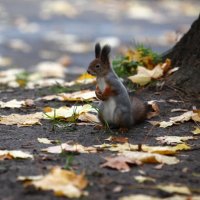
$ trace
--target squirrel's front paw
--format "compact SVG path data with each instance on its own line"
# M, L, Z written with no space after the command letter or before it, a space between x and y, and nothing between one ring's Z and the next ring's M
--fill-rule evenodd
M98 91L96 88L95 93L98 99L102 100L103 101L107 100L109 98L107 96L103 95L103 94L99 89Z

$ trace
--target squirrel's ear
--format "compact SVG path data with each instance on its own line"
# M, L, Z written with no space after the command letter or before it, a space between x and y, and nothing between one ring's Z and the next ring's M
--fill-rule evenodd
M101 51L101 47L99 43L96 43L95 48L95 57L98 58L100 57Z
M101 55L101 61L103 61L105 63L109 63L109 55L111 51L111 47L109 45L105 45L102 50Z

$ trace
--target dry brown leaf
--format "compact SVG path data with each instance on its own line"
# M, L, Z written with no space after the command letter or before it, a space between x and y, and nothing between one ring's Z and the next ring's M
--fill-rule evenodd
M154 117L159 115L160 114L160 110L156 102L152 102L148 103L152 106L152 109L153 111L147 113L147 119L150 119Z
M156 140L157 140L161 143L163 144L167 144L174 145L178 143L183 143L188 140L195 139L197 139L192 136L164 136L160 137L157 137Z
M117 137L113 136L111 136L106 139L105 140L113 142L126 143L128 143L128 138L126 137L119 137L115 136Z
M54 167L47 175L41 176L36 176L36 178L33 177L35 176L29 177L19 177L18 181L19 180L23 181L25 186L27 186L32 185L38 189L45 190L53 190L55 195L58 196L63 196L71 198L78 198L85 194L84 190L88 184L87 180L84 176L84 174L77 175L75 172L61 169L60 167Z
M9 150L11 151L5 150L0 150L0 160L11 159L16 159L14 158L21 159L26 159L30 158L33 159L33 155L29 154L31 153L24 152L20 150Z
M62 143L62 144L55 146L49 147L45 149L43 149L41 150L45 152L59 154L63 152L70 152L87 153L96 153L97 151L95 147L86 147L80 144L75 144L71 145L66 143Z
M41 119L43 118L43 114L42 112L38 112L36 113L23 115L17 114L12 114L5 116L1 116L0 119L0 124L11 125L17 125L18 127L27 126L31 126L37 124L41 125L40 120Z
M135 164L139 165L142 163L138 160L133 160L128 158L124 156L117 156L115 157L107 157L105 158L106 162L101 165L101 167L108 167L114 169L116 169L122 172L126 172L130 171L130 168L128 164Z

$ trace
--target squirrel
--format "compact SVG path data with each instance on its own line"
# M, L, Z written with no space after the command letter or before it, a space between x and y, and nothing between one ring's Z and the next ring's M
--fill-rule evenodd
M111 51L111 47L109 45L105 45L102 49L98 42L95 46L95 58L89 65L87 72L92 75L97 77L96 78L97 83L95 92L98 99L100 100L98 112L98 117L100 121L104 126L108 124L110 128L118 128L122 130L128 130L132 126L137 123L143 121L146 117L147 112L147 108L145 104L138 98L134 96L130 98L127 90L113 69L110 60L109 55Z

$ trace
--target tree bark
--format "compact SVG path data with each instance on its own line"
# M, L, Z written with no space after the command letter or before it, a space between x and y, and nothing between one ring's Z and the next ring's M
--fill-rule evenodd
M193 23L190 29L181 39L172 49L172 51L171 51L164 56L164 58L170 58L172 61L172 66L175 67L179 67L179 70L172 75L166 82L166 84L168 84L177 88L178 88L187 93L194 94L200 96L200 14L198 18L194 23Z

